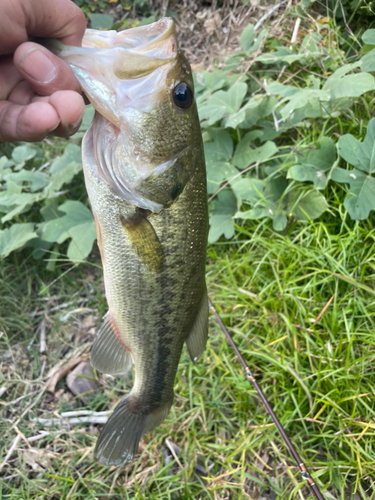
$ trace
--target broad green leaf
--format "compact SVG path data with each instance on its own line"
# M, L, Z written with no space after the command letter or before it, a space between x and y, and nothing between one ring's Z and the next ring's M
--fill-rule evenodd
M341 157L350 164L367 173L375 173L375 117L368 123L367 132L364 141L362 142L356 139L350 134L346 134L339 139L338 144L338 152Z
M221 162L211 163L207 164L207 190L208 194L213 194L218 190L222 183L231 179L237 175L238 171L230 162Z
M239 202L239 205L244 201L254 204L260 199L264 188L264 181L262 180L246 177L242 177L240 176L230 182L231 187Z
M0 257L6 257L13 251L23 247L27 242L37 237L37 234L34 230L34 223L23 223L18 224L13 224L9 229L0 230Z
M207 189L209 194L213 193L219 188L223 181L226 181L235 176L239 172L228 162L233 152L233 141L227 131L222 129L213 128L209 130L209 134L215 140L212 142L205 142L204 146L207 174Z
M361 67L362 71L367 72L374 72L375 70L375 48L368 53L364 55L361 59L362 64Z
M12 157L16 164L22 164L27 161L35 157L35 156L37 152L35 148L29 145L24 145L14 148L14 149L12 153Z
M57 193L65 183L69 183L78 172L82 169L81 156L81 150L76 144L68 144L66 147L62 156L55 158L50 168L51 177L49 183L44 190L44 194L47 198L55 196Z
M365 44L374 45L375 45L375 29L367 29L362 36L362 39Z
M327 80L327 81L323 87L323 90L331 93L331 99L335 99L351 97L359 97L364 93L375 89L375 84L373 76L368 73L359 73L343 76L340 78L334 78L334 77L338 70Z
M225 116L233 114L238 111L247 92L247 84L243 82L238 82L231 87L228 91L224 91L220 90L215 92L207 101L206 104L201 106L199 110L199 114L200 120L204 120L208 119L204 124L205 126L210 125L220 120Z
M305 58L305 54L296 54L295 51L286 47L277 47L275 51L262 54L257 57L256 60L264 64L274 64L280 62L284 62L288 64L292 64L292 63L300 60Z
M361 58L362 65L361 66L361 70L366 72L369 71L375 71L375 48ZM363 34L362 39L365 44L371 45L375 45L375 29L369 29Z
M213 140L213 142L209 142L204 144L205 150L205 154L207 150L209 156L214 158L214 160L218 159L223 160L221 159L228 160L232 156L233 152L233 141L228 131L215 127L207 131L210 136ZM207 160L207 153L206 158Z
M240 43L241 47L244 52L248 52L253 44L256 37L256 33L254 31L254 25L250 24L243 29L243 30L240 36Z
M298 196L298 192L294 192L290 202L292 206L292 212L296 219L302 221L314 220L320 216L328 207L325 197L318 191L311 191L307 193L302 195L302 197Z
M244 52L248 54L255 52L260 47L262 40L266 37L268 32L267 30L263 30L259 33L255 33L253 24L249 24L249 25L245 27L240 36L240 41L241 47Z
M287 225L287 216L285 212L283 211L279 211L281 212L276 212L273 217L273 229L276 231L281 231L285 229Z
M81 148L74 144L68 144L65 148L63 155L55 158L52 163L50 169L50 173L53 174L63 171L71 162L81 163Z
M233 216L237 208L237 202L235 197L231 190L227 189L223 189L218 195L217 199L214 201L213 206L212 214L210 218L210 227L208 239L209 243L214 243L223 235L228 239L234 235L234 227Z
M355 168L349 171L339 168L335 168L332 172L332 180L339 182L350 184L350 191L345 200L344 205L353 220L363 220L367 218L372 210L375 210L375 178Z
M30 171L23 169L21 171L7 175L4 180L10 181L9 180L22 187L28 189L33 192L37 191L44 187L48 182L48 175L42 172L36 172Z
M271 83L267 85L266 89L269 94L278 95L289 98L293 97L294 95L299 93L302 90L298 88L290 85L287 85L281 84L277 82L271 82Z
M113 16L108 14L107 14L94 13L90 14L91 27L94 29L106 29L111 28L114 22L114 20Z
M15 196L11 199L1 199L2 207L4 207L6 202L9 202L9 209L5 211L8 213L0 219L2 223L6 222L10 220L17 215L27 211L31 206L34 202L41 201L42 197L41 193L21 193L17 196Z
M325 101L329 101L330 97L329 93L323 90L319 90L307 88L303 88L305 89L300 89L300 91L296 93L290 98L288 103L281 110L280 108L280 113L284 120L288 119L292 113L296 110L305 106L312 103L317 100L324 102Z
M278 149L274 142L268 141L260 147L256 148L252 148L250 145L254 139L254 133L259 131L252 131L247 134L244 137L237 146L235 152L233 159L233 164L240 169L244 169L254 163L261 163L267 160L273 156L278 150Z
M280 231L284 230L287 224L287 216L284 210L280 210L274 212L272 208L268 207L256 207L252 209L244 212L237 212L234 217L235 218L255 220L259 220L267 217L268 218L272 219L273 223L272 223L274 231Z
M334 142L329 137L323 137L320 143L320 149L315 150L310 152L299 159L299 163L291 167L288 173L288 177L298 181L310 181L314 183L314 187L318 189L325 189L327 182L327 178L325 172L332 167L336 159L336 150Z
M63 217L57 218L49 221L43 225L42 239L45 241L61 243L70 238L72 239L69 245L67 254L70 260L74 262L80 261L86 258L89 254L96 237L95 223L91 213L81 202L68 200L57 209L65 214Z
M242 129L248 129L255 125L261 119L266 117L271 114L277 104L277 99L272 96L258 95L251 98L245 106L239 110L240 113L243 109L245 112L245 119L238 125ZM231 115L234 117L235 115Z

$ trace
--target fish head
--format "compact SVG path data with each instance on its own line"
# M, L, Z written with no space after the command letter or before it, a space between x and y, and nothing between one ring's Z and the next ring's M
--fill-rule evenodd
M182 191L191 174L191 159L194 154L201 154L201 141L199 123L194 96L194 88L191 67L177 44L174 20L163 18L152 24L119 32L87 30L81 48L66 46L58 53L72 68L89 100L97 111L86 141L86 150L99 175L117 195L124 197L138 206L157 212L174 201Z

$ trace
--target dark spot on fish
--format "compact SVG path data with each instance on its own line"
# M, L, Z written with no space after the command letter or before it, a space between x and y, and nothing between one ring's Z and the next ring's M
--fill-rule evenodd
M175 200L179 194L181 189L181 185L177 183L174 187L171 194L172 200Z

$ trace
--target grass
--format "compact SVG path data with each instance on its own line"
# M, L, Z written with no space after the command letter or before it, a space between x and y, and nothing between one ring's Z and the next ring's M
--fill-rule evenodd
M61 259L48 272L44 262L34 261L25 249L0 262L0 463L8 456L0 471L0 500L114 499L313 500L289 453L213 317L210 321L209 342L204 356L194 366L184 349L175 385L176 398L168 419L155 431L143 437L136 460L119 469L101 466L93 461L93 449L101 426L95 424L47 425L36 420L59 418L63 412L84 410L98 412L110 410L131 388L133 375L115 378L93 373L99 387L86 395L85 404L70 392L64 375L51 393L47 388L54 370L64 362L87 356L106 307L100 259L96 247L88 261L76 267ZM353 223L343 208L344 189L331 186L325 191L331 209L315 222L291 223L283 233L273 232L270 221L247 221L238 226L233 241L220 240L207 249L207 279L209 295L288 434L328 500L375 500L375 370L374 314L375 310L375 232L372 219ZM363 138L364 128L371 116L371 102L361 97L345 115L299 128L294 137L285 137L285 148L313 145L323 133L351 133ZM47 160L62 152L66 142L59 140L42 145ZM45 326L48 351L40 353L40 334ZM75 178L73 195L83 197L82 183ZM1 148L9 157L11 145ZM332 31L333 42L338 39L338 31Z
M200 498L217 499L236 498L311 499L295 465L253 389L245 379L238 363L215 321L211 319L209 345L203 358L194 366L184 351L175 385L176 399L170 415L163 425L142 440L140 454L135 461L119 469L103 467L93 462L92 453L98 431L97 426L77 425L67 428L59 426L46 427L35 422L35 418L50 418L64 411L85 409L99 411L108 409L131 387L131 380L102 378L100 387L85 406L68 391L64 378L59 383L53 396L45 390L49 370L61 359L69 359L90 348L94 331L85 329L84 319L90 314L97 326L105 304L98 255L93 256L92 264L72 269L65 274L56 272L54 278L17 256L18 265L15 260L2 263L1 296L1 386L7 389L1 400L1 457L5 456L18 433L21 439L3 471L2 499L103 498ZM236 241L219 243L209 248L207 272L209 294L291 439L322 489L341 500L375 498L375 423L373 402L375 378L373 366L375 355L374 314L375 301L374 256L374 229L348 220L347 216L338 212L332 221L292 225L284 236L273 232L267 223L249 223L237 228ZM38 326L44 316L47 320L47 354L38 353ZM177 464L165 442L166 438L181 449ZM46 295L38 295L41 284L54 282ZM26 441L45 429L51 433L37 441ZM332 301L318 321L314 321L332 297ZM53 313L49 309L69 303ZM34 311L46 311L41 315L32 317Z

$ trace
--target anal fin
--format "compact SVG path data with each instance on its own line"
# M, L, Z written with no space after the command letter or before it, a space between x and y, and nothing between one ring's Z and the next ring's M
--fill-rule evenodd
M102 373L114 375L127 373L132 365L132 360L130 350L126 348L125 344L121 341L116 333L115 328L111 320L109 313L107 313L99 330L99 332L91 350L90 360L93 367Z
M199 310L193 325L186 339L187 348L190 356L193 362L204 352L206 346L208 334L208 301L207 292L205 288L202 298Z

